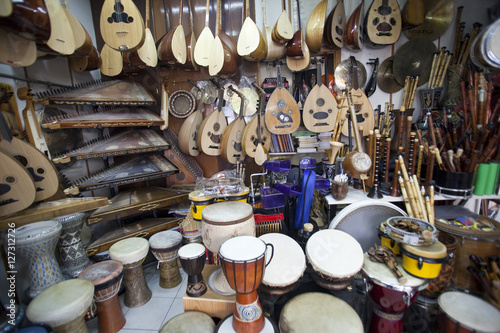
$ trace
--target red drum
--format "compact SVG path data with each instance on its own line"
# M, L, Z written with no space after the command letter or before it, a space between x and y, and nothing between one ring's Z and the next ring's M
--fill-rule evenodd
M400 284L392 272L385 263L372 262L369 258L369 254L365 252L362 272L367 279L367 286L370 296L375 304L372 316L370 332L375 333L401 333L403 328L403 317L405 312L410 306L418 295L419 291L427 287L426 281L412 276L400 268L401 273L408 280L404 285ZM399 267L402 267L401 260L402 259L398 258Z
M489 333L496 333L500 332L500 311L492 305L477 297L461 292L445 292L439 296L438 301L440 312L440 332L447 333L470 333L474 332Z
M265 320L257 293L257 289L262 281L264 275L266 250L269 245L273 251L273 246L253 236L238 236L225 241L220 247L219 252L223 272L229 284L236 292L236 300L232 323L233 328L238 332L256 333L261 331L265 325ZM272 250L269 260L271 262L273 255Z
M88 280L93 283L95 288L94 293L94 300L97 305L97 313L99 325L99 333L117 333L125 324L126 320L122 312L117 296L123 277L123 265L119 262L115 260L108 260L99 262L88 267L79 274L78 278Z
M182 267L188 275L188 282L186 292L187 295L193 297L199 297L206 293L207 287L202 275L202 272L205 265L206 257L206 249L204 245L197 243L192 243L183 246L179 249L178 253Z

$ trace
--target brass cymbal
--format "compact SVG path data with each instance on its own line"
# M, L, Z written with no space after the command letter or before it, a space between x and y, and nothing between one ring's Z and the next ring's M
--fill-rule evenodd
M380 66L377 75L377 81L379 88L383 91L387 93L393 93L397 92L403 88L395 79L393 71L393 67L394 55L385 59Z
M404 35L409 39L424 38L434 41L440 37L445 33L452 21L454 12L454 0L422 0L425 13L425 18L423 23L415 27L403 31Z
M334 72L335 82L338 88L342 90L346 88L347 82L352 88L352 71L353 67L350 59L345 59L336 67ZM356 59L357 67L357 72L359 88L363 88L366 82L367 77L367 73L365 68L363 64Z
M422 38L417 38L409 41L402 45L396 52L394 56L393 69L394 76L396 80L400 85L404 85L406 76L415 76L419 75L418 86L422 85L428 81L432 64L433 55L436 51L436 46L432 41Z

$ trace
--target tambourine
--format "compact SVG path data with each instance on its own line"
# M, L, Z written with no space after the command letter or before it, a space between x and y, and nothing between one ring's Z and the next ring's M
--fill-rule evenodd
M186 118L194 111L196 106L196 102L195 98L192 93L185 90L177 90L170 95L169 102L169 111L174 117L181 118Z
M427 246L437 241L436 229L434 225L422 220L414 218L401 216L396 216L388 219L386 223L385 233L392 239L400 243L416 246ZM406 230L402 225L408 225L411 224L415 226L420 230L410 231Z

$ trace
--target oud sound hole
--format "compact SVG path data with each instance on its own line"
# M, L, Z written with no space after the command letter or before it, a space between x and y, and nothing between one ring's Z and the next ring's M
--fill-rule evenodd
M321 107L325 104L325 100L322 98L318 98L316 101L317 106Z
M27 167L28 163L28 160L23 156L19 155L15 155L14 158L25 167Z
M213 127L214 131L217 132L218 132L220 128L220 124L219 123L215 123Z
M339 14L338 17L338 24L341 25L342 25L343 19L341 14Z
M277 104L278 108L280 109L284 109L286 105L285 101L283 100L279 100Z
M380 15L389 15L391 12L391 7L390 7L386 5L379 6L377 10Z
M315 112L311 109L310 111L309 109L309 113L312 114Z
M5 177L5 182L9 184L13 184L17 181L16 180L14 176L9 176Z
M37 174L42 175L46 172L45 171L43 168L37 168L36 171Z

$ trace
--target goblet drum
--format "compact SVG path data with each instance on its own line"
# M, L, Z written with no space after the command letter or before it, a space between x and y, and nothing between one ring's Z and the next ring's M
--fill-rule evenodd
M407 281L404 285L400 283L389 268L385 263L372 262L369 258L369 254L365 252L362 270L363 275L367 278L367 286L370 296L375 303L372 316L370 332L377 333L399 333L403 331L403 317L405 312L415 300L419 292L427 287L428 283L424 280L414 277L405 271L400 269L401 272ZM400 268L402 260L397 258Z
M202 312L196 311L187 311L174 317L167 322L161 329L159 333L213 333L215 329L215 324L212 318L206 314Z
M158 264L160 268L160 278L159 285L163 288L172 288L180 284L182 280L177 262L178 250L182 244L182 234L176 231L169 230L165 231L159 232L150 237L149 242L151 251L158 261Z
M226 240L220 247L219 254L223 271L226 278L229 284L236 292L236 300L233 315L232 327L238 332L259 332L265 327L265 320L257 293L257 289L262 281L266 264L265 261L266 250L268 245L273 250L273 246L264 242L260 239L252 236L239 236ZM272 251L269 257L269 263L272 259L273 255Z
M188 282L186 290L187 295L193 297L198 297L203 295L207 291L207 287L202 275L202 272L205 265L206 257L206 250L204 245L197 243L193 243L182 246L179 250L178 253L182 267L188 275Z
M60 268L55 258L55 250L62 228L61 223L51 220L29 224L15 229L16 240L16 247L19 253L27 259L29 266L30 286L28 292L28 297L33 298L48 288L64 279Z
M225 201L210 205L202 211L202 234L203 242L207 249L217 255L222 244L225 241L233 237L245 235L252 236L256 235L254 214L252 206L247 203L236 201ZM211 275L208 282L211 289L220 294L225 295L232 295L235 293L228 284L221 270L216 270Z
M84 316L91 304L94 292L94 285L89 281L81 279L70 279L56 284L48 288L31 301L27 308L27 316L30 321L37 324L42 324L50 326L55 333L87 333L88 331L85 323Z
M95 288L94 293L94 300L97 306L97 312L99 327L99 333L116 333L125 325L126 321L121 309L118 299L118 293L123 277L123 266L119 261L113 260L106 260L94 264L86 268L79 274L78 278L87 280L93 283Z
M109 249L109 255L111 259L119 261L123 266L123 281L125 288L125 295L124 304L128 307L138 307L147 303L152 298L152 293L147 284L142 266L142 263L147 255L149 250L149 243L146 239L137 237L125 239L112 245Z

